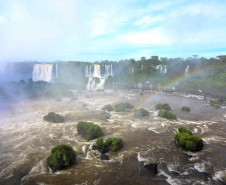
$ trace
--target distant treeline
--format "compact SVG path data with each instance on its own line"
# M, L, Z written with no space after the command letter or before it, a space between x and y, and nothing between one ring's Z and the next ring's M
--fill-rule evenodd
M138 60L133 59L116 61L105 61L90 63L91 62L69 61L54 62L53 64L58 66L58 77L55 81L55 84L60 83L60 88L64 84L74 84L73 87L77 87L85 89L88 80L85 76L85 65L99 64L101 65L108 64L112 64L113 68L113 77L109 77L106 81L105 87L110 89L119 88L125 88L133 86L149 86L163 88L172 88L191 91L201 91L204 93L222 96L225 96L226 88L226 55L219 56L215 58L208 59L204 57L200 58L196 55L185 59L181 58L170 58L154 56L148 58L142 57ZM5 71L11 81L14 81L18 77L17 81L24 80L19 78L25 76L26 76L25 85L22 83L12 85L10 86L16 87L20 86L23 92L27 90L34 92L33 94L37 95L36 89L37 83L33 84L31 83L32 71L32 66L39 62L22 62L10 64L11 68ZM51 88L42 85L42 86L47 94L51 91ZM3 94L5 88L0 84L0 95ZM188 68L187 74L185 74L186 68ZM3 74L1 78L6 78ZM4 94L9 94L7 90ZM14 92L13 88L10 93ZM41 93L42 91L37 91Z

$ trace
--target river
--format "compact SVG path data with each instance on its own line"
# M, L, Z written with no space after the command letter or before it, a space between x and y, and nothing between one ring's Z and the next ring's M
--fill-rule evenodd
M8 104L1 113L0 132L0 184L33 184L48 185L52 184L56 185L83 184L151 184L155 185L174 184L226 184L226 106L219 109L209 106L208 100L198 96L186 96L178 94L168 94L161 92L157 94L152 92L145 92L142 97L138 91L131 91L127 90L115 91L106 90L106 91L91 92L73 91L74 95L78 100L74 100L65 97L60 100L53 99L47 99L23 100ZM109 153L110 161L102 161L88 150L95 141L87 141L77 134L77 130L76 125L79 120L91 121L101 126L106 137L121 137L124 142L124 147L116 153ZM50 154L51 148L58 144L69 144L77 151L77 163L68 169L54 173L46 166L45 161ZM204 139L204 147L202 151L198 152L188 152L177 147L174 141L174 136L179 126L184 126ZM151 113L148 117L140 118L134 118L132 113L128 112L123 113L109 112L103 112L102 107L107 104L115 104L121 102L128 102L132 104L136 107L143 107ZM158 117L155 108L155 104L159 102L164 103L169 103L172 108L172 112L178 116L178 121L171 121ZM65 123L50 123L43 121L43 116L52 111L60 114L65 117ZM142 166L143 163L158 163L158 174L154 175ZM182 106L188 106L192 109L190 113L180 111Z

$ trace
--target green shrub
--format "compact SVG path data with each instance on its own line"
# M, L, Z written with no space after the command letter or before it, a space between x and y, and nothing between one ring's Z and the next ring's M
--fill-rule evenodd
M101 137L97 139L96 144L98 148L102 150L104 147L105 146L104 141L102 137Z
M76 161L76 153L71 146L61 144L63 145L58 145L52 148L51 153L52 153L47 160L47 162L50 168L56 171L72 166Z
M112 142L112 138L110 137L105 141L105 145L106 145L110 146Z
M101 151L103 153L105 153L109 151L113 151L114 152L122 148L123 146L123 140L120 138L111 138L111 137L106 140L104 144L104 142L102 137L100 138L98 138L96 142L96 144L100 152Z
M116 104L114 107L115 112L125 112L125 107L124 103L119 103L121 104Z
M49 112L45 117L44 115L44 120L50 122L56 123L60 123L64 122L64 117L60 115L53 112Z
M190 151L200 151L203 147L203 143L202 139L198 136L197 135L193 135L191 131L183 127L181 127L178 129L178 133L176 133L174 137L175 139L178 143L180 145L186 149Z
M220 108L221 106L220 105L220 101L218 100L210 100L210 105L216 108Z
M169 104L167 103L161 104L163 103L159 103L155 105L156 110L157 109L166 110L168 111L172 109L171 108Z
M123 142L121 138L112 138L112 144L111 142L112 147L112 151L114 151L114 152L122 148L123 146Z
M125 112L127 108L128 109L132 109L134 106L129 103L121 103L117 104L114 106L115 112Z
M171 112L167 111L163 110L165 111L161 110L158 112L158 116L163 118L176 120L176 115L175 115Z
M190 135L192 135L192 132L184 127L179 127L178 130L180 133L186 133Z
M103 110L111 112L112 110L113 112L113 107L109 104L108 104L104 106L103 109Z
M142 117L150 115L149 114L149 112L143 108L138 108L140 109L135 109L134 112L134 116L137 117Z
M125 108L129 109L133 109L135 107L133 105L127 102L125 103L123 104L125 104Z
M186 106L182 106L181 110L184 111L190 112L190 107Z
M91 122L79 121L81 122L78 122L77 126L77 130L78 134L82 135L82 136L88 140L96 139L97 138L103 136L103 133L100 127L97 125Z

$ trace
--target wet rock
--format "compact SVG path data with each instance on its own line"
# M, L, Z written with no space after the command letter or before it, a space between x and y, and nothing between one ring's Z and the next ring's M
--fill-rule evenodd
M191 169L190 172L192 175L198 177L200 179L208 181L208 179L212 179L212 175L206 172L201 172L197 170Z
M156 174L157 174L157 164L156 163L152 163L150 164L144 164L144 168L148 169L151 173Z
M171 174L176 177L180 175L178 172L174 171L169 171L170 173Z
M100 114L100 116L104 119L109 119L110 118L110 114L104 111L103 110Z
M92 150L99 150L97 146L98 145L92 145Z
M101 153L98 151L96 150L92 150L94 151L88 151L87 153L87 157L90 158L97 158L95 159L101 158Z
M109 158L106 154L102 154L101 156L101 160L109 160Z

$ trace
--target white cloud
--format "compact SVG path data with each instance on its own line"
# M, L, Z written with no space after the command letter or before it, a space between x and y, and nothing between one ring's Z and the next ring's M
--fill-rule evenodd
M137 26L146 26L144 27L150 26L156 23L161 23L159 22L163 21L163 17L161 16L151 16L147 15L145 16L140 19L135 21L134 25Z
M156 29L153 29L146 31L139 32L127 34L128 35L123 35L122 38L124 39L128 42L134 44L142 44L163 45L167 45L171 43L172 42L170 38L164 33L164 31L159 28L154 28Z
M0 15L0 24L7 23L8 23L8 20L4 17Z
M154 0L148 2L148 5L142 1L134 0L116 0L112 1L100 0L91 0L87 1L79 0L47 0L29 1L25 0L15 1L7 1L3 9L0 5L0 52L1 50L0 60L11 59L15 60L32 59L66 59L70 56L72 61L74 57L83 57L84 53L91 54L86 56L87 60L93 53L97 53L96 57L105 58L110 55L110 57L122 56L131 52L143 54L156 51L154 47L160 48L163 47L165 52L169 48L197 48L197 52L201 48L212 49L220 47L225 49L226 35L226 26L225 22L226 16L226 4L221 1L200 1L174 0L176 1Z

